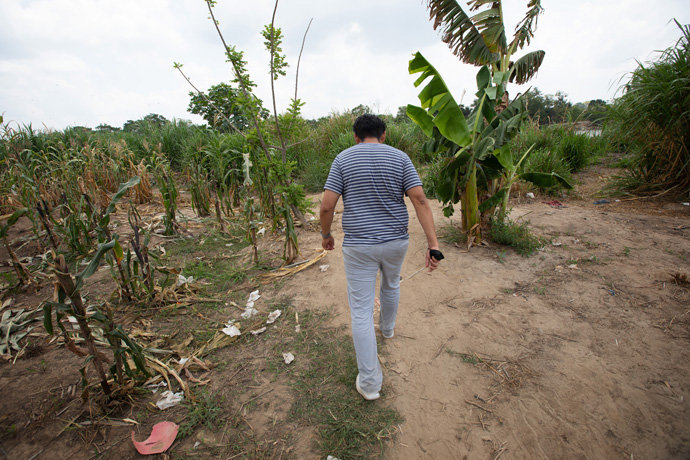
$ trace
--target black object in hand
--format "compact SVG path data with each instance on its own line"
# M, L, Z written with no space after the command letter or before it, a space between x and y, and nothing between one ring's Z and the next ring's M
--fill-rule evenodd
M445 258L441 251L432 249L429 249L429 253L431 257L432 257L438 261L439 261Z

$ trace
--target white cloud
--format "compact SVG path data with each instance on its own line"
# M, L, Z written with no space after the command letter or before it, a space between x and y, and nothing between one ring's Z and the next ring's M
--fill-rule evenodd
M0 111L8 119L61 129L70 125L122 124L152 112L171 118L201 119L186 112L191 88L172 66L173 62L183 62L184 70L201 90L231 78L231 68L225 61L221 44L202 0L28 0L3 0L0 5ZM439 70L457 98L467 105L474 100L476 68L460 63L444 45L430 23L424 2L354 0L342 1L295 0L280 2L275 22L285 35L283 47L289 63L288 75L277 82L279 111L284 111L294 93L296 63L309 18L314 18L302 56L298 96L308 104L304 108L305 117L314 118L363 104L394 114L399 106L417 102L418 90L412 85L416 77L408 75L407 64L413 52L420 50ZM582 2L544 2L547 11L541 16L535 38L528 50L544 49L547 54L542 70L530 84L549 94L562 89L573 102L597 98L607 99L613 97L617 79L636 67L635 59L643 61L653 58L653 50L668 47L681 35L670 19L675 17L682 23L690 22L690 13L684 0L658 0L652 7L640 0L613 0L609 2L588 1ZM268 75L268 58L260 32L272 17L274 1L262 0L253 2L219 2L214 11L227 42L243 50L260 97L270 106L270 81ZM508 35L523 15L525 2L504 2Z

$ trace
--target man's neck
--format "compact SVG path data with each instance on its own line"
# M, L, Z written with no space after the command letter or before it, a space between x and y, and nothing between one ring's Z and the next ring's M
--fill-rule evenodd
M366 137L362 142L362 143L381 144L380 139L379 139L375 137Z

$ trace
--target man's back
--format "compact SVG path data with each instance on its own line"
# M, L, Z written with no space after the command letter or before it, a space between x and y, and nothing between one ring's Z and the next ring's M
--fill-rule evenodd
M407 228L409 220L404 198L405 191L422 184L408 156L403 152L388 145L375 143L360 143L338 154L333 163L325 188L341 195L344 203L343 228L345 235L343 246L380 244L389 241L408 238Z

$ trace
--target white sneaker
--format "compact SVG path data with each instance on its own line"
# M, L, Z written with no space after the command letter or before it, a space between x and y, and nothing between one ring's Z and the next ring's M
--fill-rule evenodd
M394 337L394 331L389 331L391 332L387 334L386 332L382 331L381 332L383 337L387 339L390 339Z
M365 400L374 400L378 399L380 396L379 392L375 393L367 393L360 387L359 378L359 373L356 378L356 388L358 392L362 395Z

